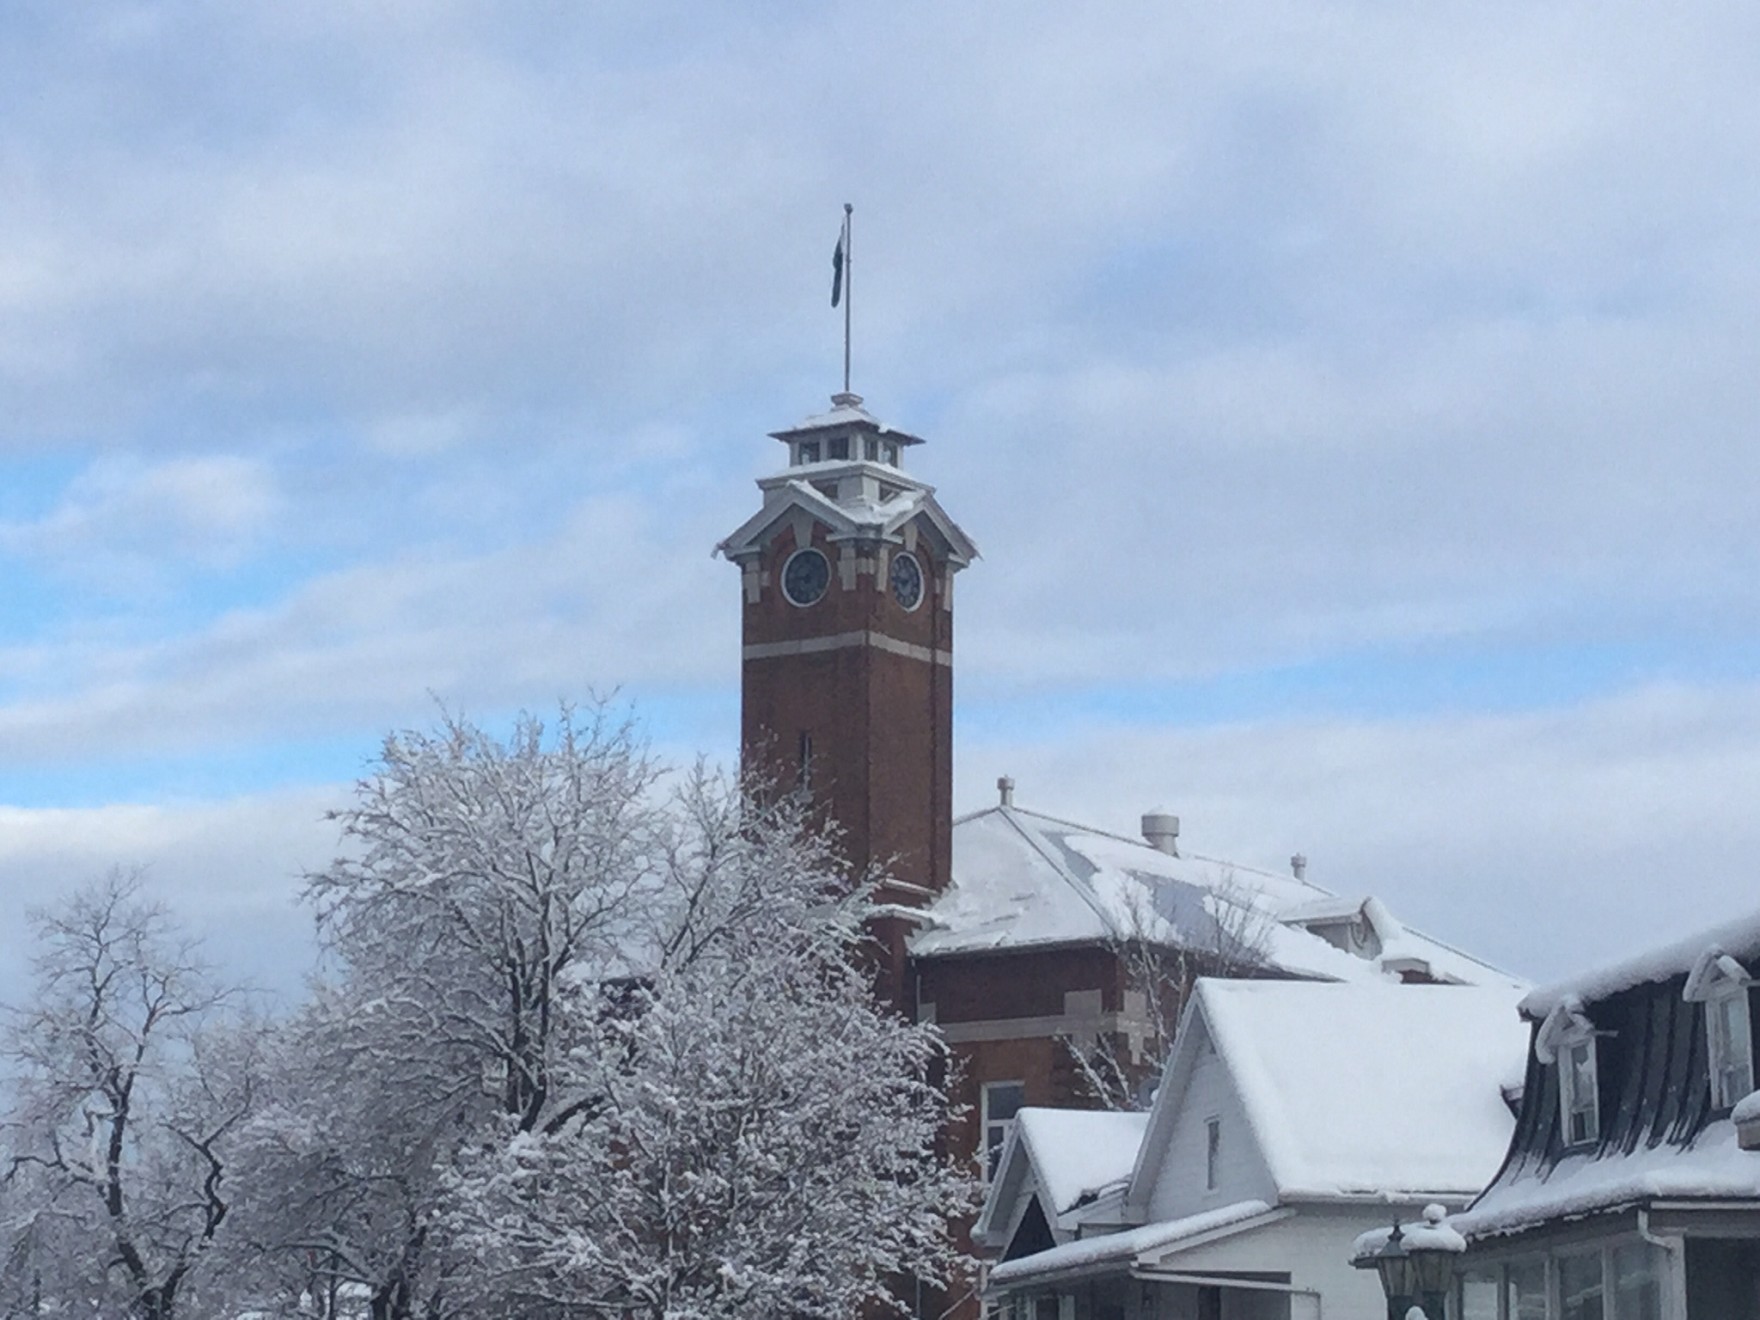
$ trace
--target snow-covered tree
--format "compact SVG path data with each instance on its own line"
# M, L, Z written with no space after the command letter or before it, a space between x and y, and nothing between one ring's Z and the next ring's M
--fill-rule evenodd
M557 1066L576 1026L562 1005L563 981L576 967L618 967L642 920L641 892L653 878L660 829L652 791L658 771L629 726L598 705L583 715L565 708L551 728L523 718L504 742L461 720L447 718L435 731L392 734L351 808L336 813L349 852L307 880L330 966L277 1044L272 1091L247 1134L255 1194L240 1209L241 1231L261 1247L259 1306L303 1294L308 1310L324 1313L329 1298L363 1296L374 1319L447 1314L451 1269L437 1215L439 1181L464 1147L492 1130L527 1131L566 1112L574 1099L557 1095Z
M652 925L651 961L632 984L575 979L572 1005L582 1022L595 1024L565 1061L570 1093L594 1098L567 1118L472 1150L453 1179L449 1220L469 1270L474 1312L509 1316L700 1317L846 1316L902 1302L901 1283L943 1284L961 1262L947 1235L947 1219L971 1206L970 1178L935 1153L948 1113L933 1080L946 1066L934 1029L907 1024L878 1006L858 957L870 887L851 883L828 840L806 829L795 801L765 807L698 772L680 795Z
M330 1315L337 1295L360 1297L374 1320L457 1315L842 1315L901 1276L939 1277L954 1261L944 1216L965 1203L966 1183L934 1154L945 1108L930 1079L941 1065L938 1038L879 1010L854 963L867 892L787 800L765 808L699 770L669 795L632 730L599 707L582 716L565 709L551 730L523 719L505 742L454 719L431 734L396 734L341 822L352 851L309 882L332 963L329 976L279 1042L272 1093L248 1132L252 1192L237 1213L245 1236L262 1248L256 1304Z
M229 1144L250 1112L258 1070L253 1033L231 1019L235 993L214 983L162 908L141 899L136 878L117 874L31 916L37 939L34 994L28 1002L8 1009L3 1040L11 1094L0 1135L5 1178L0 1194L0 1298L12 1313L64 1312L162 1319L201 1312L200 1297L212 1280L222 1226L230 1211Z

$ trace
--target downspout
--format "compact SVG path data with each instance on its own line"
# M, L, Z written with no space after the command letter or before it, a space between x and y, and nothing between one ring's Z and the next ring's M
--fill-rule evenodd
M1665 1238L1654 1235L1650 1230L1648 1206L1639 1206L1637 1214L1637 1231L1641 1240L1664 1251L1671 1261L1668 1279L1668 1304L1666 1315L1674 1320L1686 1320L1687 1313L1685 1289L1685 1257L1683 1240L1679 1238Z

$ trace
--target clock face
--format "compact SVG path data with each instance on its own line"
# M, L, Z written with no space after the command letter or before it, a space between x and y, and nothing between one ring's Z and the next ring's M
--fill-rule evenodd
M891 591L898 603L906 610L914 610L922 601L924 581L921 568L914 556L907 552L899 552L892 558L889 576Z
M795 552L785 564L782 577L784 594L793 605L804 607L816 603L825 593L829 583L830 567L826 556L817 549L807 548Z

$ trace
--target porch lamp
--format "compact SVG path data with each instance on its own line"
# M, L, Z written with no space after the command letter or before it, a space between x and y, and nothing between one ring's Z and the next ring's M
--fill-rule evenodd
M1390 1230L1374 1230L1359 1237L1353 1247L1352 1264L1357 1268L1377 1270L1387 1300L1389 1320L1406 1320L1414 1307L1428 1320L1444 1320L1446 1297L1453 1276L1455 1259L1465 1248L1465 1241L1446 1221L1446 1209L1434 1203L1424 1209L1422 1223L1402 1226L1396 1221Z

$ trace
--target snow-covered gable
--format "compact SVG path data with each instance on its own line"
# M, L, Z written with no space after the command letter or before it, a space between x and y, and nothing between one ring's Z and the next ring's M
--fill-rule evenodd
M1358 985L1203 979L1192 998L1156 1101L1127 1199L1127 1208L1159 1218L1190 1212L1204 1173L1171 1160L1181 1132L1203 1125L1211 1109L1240 1115L1279 1202L1401 1199L1464 1202L1496 1174L1514 1126L1500 1086L1526 1051L1528 1033L1516 1011L1520 992L1508 987ZM1188 1103L1188 1091L1208 1048L1226 1074L1233 1106ZM1252 1188L1217 1188L1226 1199Z
M1519 986L1518 979L1397 922L1377 900L1347 901L1308 881L1202 856L1172 856L1145 843L1011 806L997 806L958 819L953 826L952 885L930 910L934 925L916 938L911 951L920 959L981 951L1117 940L1136 931L1171 944L1212 951L1244 938L1260 947L1271 969L1290 975L1330 981L1379 982L1412 970L1442 982ZM1309 927L1350 918L1353 913L1374 929L1372 958L1337 946Z
M1090 1211L1121 1194L1133 1168L1149 1116L1144 1113L1067 1110L1028 1107L1018 1112L973 1234L977 1241L996 1248L1003 1247L1021 1218L1027 1200L1035 1195L1057 1241L1072 1238Z

